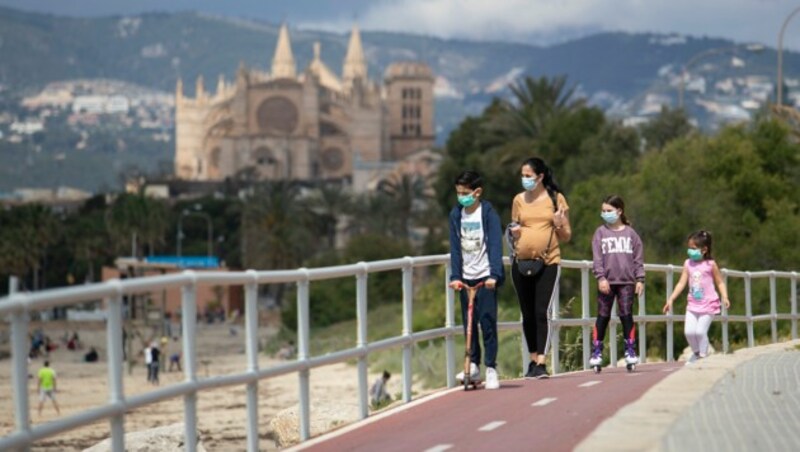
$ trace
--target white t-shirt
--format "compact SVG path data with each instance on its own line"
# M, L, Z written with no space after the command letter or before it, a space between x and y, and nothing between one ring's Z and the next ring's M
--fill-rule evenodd
M463 264L462 273L463 279L470 280L478 279L489 276L490 272L490 268L487 249L484 239L484 233L482 225L482 206L479 206L475 211L470 214L464 209L462 210L461 225L461 248Z

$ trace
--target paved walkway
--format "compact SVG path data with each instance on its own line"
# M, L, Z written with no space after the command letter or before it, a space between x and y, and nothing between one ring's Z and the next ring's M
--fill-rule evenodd
M747 450L751 451L774 450L800 450L800 399L800 340L740 350L728 355L715 355L674 373L656 385L637 401L623 408L596 428L575 450L595 452L608 451Z
M628 373L624 367L604 369L599 375L589 371L562 374L545 380L504 380L499 390L480 390L464 392L462 388L446 391L405 410L389 410L384 417L368 420L301 445L296 449L310 451L446 451L498 450L507 451L570 451L602 422L624 406L636 400L649 389L681 367L679 363L659 363L639 365L634 373Z
M372 450L393 451L496 450L661 451L701 450L706 451L800 451L800 340L741 350L729 355L717 354L685 368L683 362L641 365L633 375L621 368L607 368L600 374L576 372L541 381L515 380L503 381L500 391L477 390L466 393L459 388L442 392L400 408L391 410L297 446L294 450Z
M736 367L734 371L726 374L716 386L697 401L676 423L668 432L662 443L662 449L669 451L699 450L712 451L800 451L800 350L787 352L775 352L759 356Z

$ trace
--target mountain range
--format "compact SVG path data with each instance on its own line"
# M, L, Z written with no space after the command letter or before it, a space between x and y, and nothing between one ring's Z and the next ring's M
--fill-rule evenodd
M269 69L280 24L223 17L191 12L165 13L89 18L66 17L22 11L0 7L0 85L20 96L34 94L49 82L81 78L105 78L122 80L166 91L174 91L177 78L183 78L186 87L193 87L195 78L202 75L207 89L212 91L220 74L232 79L240 62L254 68ZM507 95L507 84L524 75L539 76L567 75L569 83L595 103L607 109L653 93L678 98L674 77L688 60L706 50L736 46L735 42L719 38L639 33L605 32L550 46L443 39L409 34L381 32L361 32L371 77L379 80L388 64L400 60L422 60L429 64L437 76L436 118L439 143L467 114L476 114L495 96ZM340 73L349 35L329 32L291 28L290 35L298 69L305 68L312 59L314 42L321 42L323 59L335 72ZM770 47L757 54L740 56L746 63L746 70L718 65L719 79L728 74L763 75L774 81L776 70L776 51ZM797 78L800 73L800 55L787 51L784 56L784 75Z

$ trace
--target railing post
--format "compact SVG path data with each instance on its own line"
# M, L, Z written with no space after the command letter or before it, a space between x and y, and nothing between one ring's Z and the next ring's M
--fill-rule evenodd
M752 310L751 285L751 274L749 271L745 273L745 305L746 311L747 333L748 347L754 347L753 315Z
M775 271L772 271L769 276L770 292L770 313L771 317L770 322L772 343L777 343L778 339L777 322L777 303L776 284L776 280Z
M581 299L582 319L586 320L590 319L590 304L589 285L590 281L589 277L589 273L592 263L589 261L583 261L583 265L581 269ZM583 365L583 369L585 370L589 369L589 365L590 351L592 346L591 341L591 327L587 324L582 325Z
M555 375L560 372L560 325L558 321L559 317L560 307L559 298L560 300L560 273L559 276L556 280L557 282L553 289L553 296L551 317L548 321L548 324L553 327L550 330L551 337L549 339L551 342L552 352L552 374ZM558 271L560 272L560 267L558 267Z
M120 289L116 295L106 299L107 313L107 348L109 391L109 400L111 404L123 404L125 399L123 383L123 363L122 331L122 299L121 282ZM125 434L124 425L124 412L110 419L111 437L111 450L115 452L125 452L124 438Z
M411 401L412 397L412 348L413 344L410 341L410 337L412 333L412 313L413 291L413 261L410 257L406 256L406 263L403 267L402 274L402 291L403 295L402 299L403 307L403 325L402 334L409 342L403 346L403 359L402 363L403 371L403 400L407 403Z
M30 425L27 357L28 357L28 340L29 318L27 309L15 312L10 316L11 324L12 356L13 363L12 382L13 394L15 409L15 424L18 432L26 432L30 431ZM12 275L9 279L9 298L19 291L19 279ZM23 450L29 450L27 443Z
M361 268L356 276L357 328L357 347L364 350L364 354L358 358L358 375L360 419L365 419L369 414L368 360L368 357L366 353L368 341L367 319L368 319L367 299L368 287L368 265L361 261L359 264Z
M645 319L646 315L646 295L644 286L642 291L638 298L638 311L641 320L638 322L639 328L638 338L639 340L639 355L640 363L645 364L647 361L647 343L646 328L647 324Z
M197 320L196 297L196 275L191 271L184 272L192 277L192 282L182 287L182 320L183 348L185 360L184 374L186 382L193 383L197 382L196 341L196 324ZM195 390L184 396L184 415L185 431L186 451L195 452L197 447L197 394Z
M674 362L674 322L672 318L673 314L673 308L671 305L668 312L667 326L666 330L667 342L666 358L667 362ZM666 273L666 300L670 297L674 288L674 267L670 264Z
M297 282L297 302L298 308L297 312L298 332L298 361L307 362L309 355L309 334L310 330L309 319L309 281L308 272L306 268L299 269L305 273L305 277L301 280ZM310 401L309 396L310 376L310 372L307 368L299 371L299 416L300 440L305 442L310 436Z
M448 388L456 387L455 376L453 372L455 368L455 348L453 331L451 331L455 323L454 305L455 301L454 292L449 286L451 274L451 266L449 260L445 263L445 293L446 311L445 326L448 330L445 340L446 352L446 383Z
M728 310L723 303L722 306L722 335L723 353L725 354L729 353L729 331ZM727 269L722 269L721 272L723 277L724 283L726 288L728 288L728 281L729 277Z
M257 303L258 293L257 272L249 269L246 273L253 279L245 285L245 321L247 368L251 374L256 374L259 368L258 357L259 352L258 331L259 316ZM259 448L258 415L258 380L247 383L246 387L247 431L247 452L258 452Z
M798 335L797 328L798 319L797 310L797 273L792 271L791 282L790 294L791 312L792 317L791 324L791 335L793 340L797 339Z

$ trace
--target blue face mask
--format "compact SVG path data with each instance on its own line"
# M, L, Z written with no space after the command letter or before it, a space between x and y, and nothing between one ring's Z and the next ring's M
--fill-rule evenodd
M693 261L698 261L702 259L703 258L703 254L701 250L689 248L688 250L687 248L687 254L689 258Z
M523 187L526 191L530 191L534 189L537 186L535 178L531 177L523 177L522 176L521 181Z
M469 207L473 205L476 201L474 194L475 193L471 193L467 195L458 195L458 202L464 207Z
M601 211L601 216L604 221L609 224L613 224L616 223L619 218L619 214L615 211L603 211L602 213Z

